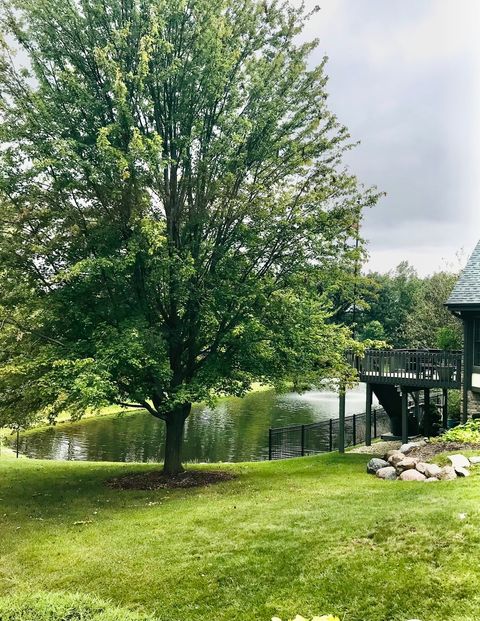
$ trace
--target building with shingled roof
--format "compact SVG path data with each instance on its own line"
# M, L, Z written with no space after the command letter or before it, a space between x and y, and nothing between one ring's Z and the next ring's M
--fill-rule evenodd
M462 320L464 328L463 393L463 420L475 414L480 415L480 240L466 265L446 303L447 308Z

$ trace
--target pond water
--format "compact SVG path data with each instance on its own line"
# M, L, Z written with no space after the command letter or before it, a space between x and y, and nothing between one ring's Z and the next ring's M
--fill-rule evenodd
M222 400L213 410L201 405L195 406L186 424L184 439L183 458L185 462L231 462L260 460L268 457L268 428L300 423L310 423L338 417L338 396L335 392L311 391L302 394L290 393L277 395L272 389L250 393L242 399L232 398ZM20 436L20 453L33 458L67 460L135 462L157 462L163 460L164 423L145 412L136 412L88 419L78 423L71 423L40 429ZM365 387L361 385L347 394L346 407L347 415L365 411Z

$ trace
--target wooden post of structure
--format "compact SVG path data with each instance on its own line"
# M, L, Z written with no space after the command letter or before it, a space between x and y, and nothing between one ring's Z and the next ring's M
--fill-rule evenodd
M473 323L470 319L464 318L463 322L464 328L464 338L463 361L462 386L462 405L461 422L466 423L468 419L468 396L471 382L473 359L473 347L467 347L468 343L473 343L473 336L472 332L473 328Z
M345 414L346 396L346 392L344 384L340 385L339 398L339 422L338 445L338 449L339 453L345 453Z
M416 391L412 393L412 394L414 401L414 415L417 422L418 424L420 417L420 395L419 391Z
M444 430L446 430L448 426L448 389L443 389L443 420L442 425Z
M366 383L366 414L365 445L367 446L371 446L372 435L371 431L372 421L372 387L370 383Z
M408 443L408 394L407 390L404 385L401 389L402 393L401 397L402 401L402 410L401 414L402 426L402 443L404 444Z
M462 406L461 419L462 425L468 421L468 390L467 379L464 373L464 377L462 387Z
M424 433L428 438L431 434L431 410L430 389L425 387L424 392Z

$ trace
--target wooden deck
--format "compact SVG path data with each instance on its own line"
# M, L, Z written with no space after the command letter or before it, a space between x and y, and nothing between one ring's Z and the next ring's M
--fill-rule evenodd
M356 357L352 362L358 371L360 382L380 384L391 384L419 389L428 388L459 389L461 385L462 351L422 350L373 350L367 350L363 358Z

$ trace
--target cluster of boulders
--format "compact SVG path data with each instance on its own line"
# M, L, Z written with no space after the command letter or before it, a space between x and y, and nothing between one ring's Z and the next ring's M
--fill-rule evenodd
M452 480L458 477L466 477L470 475L469 468L473 465L480 464L480 455L468 458L460 454L449 456L450 465L441 467L433 463L429 463L407 455L415 447L423 446L421 443L411 443L402 445L399 450L392 450L386 453L383 459L373 458L367 463L367 472L385 480L395 480L433 482L444 480Z

